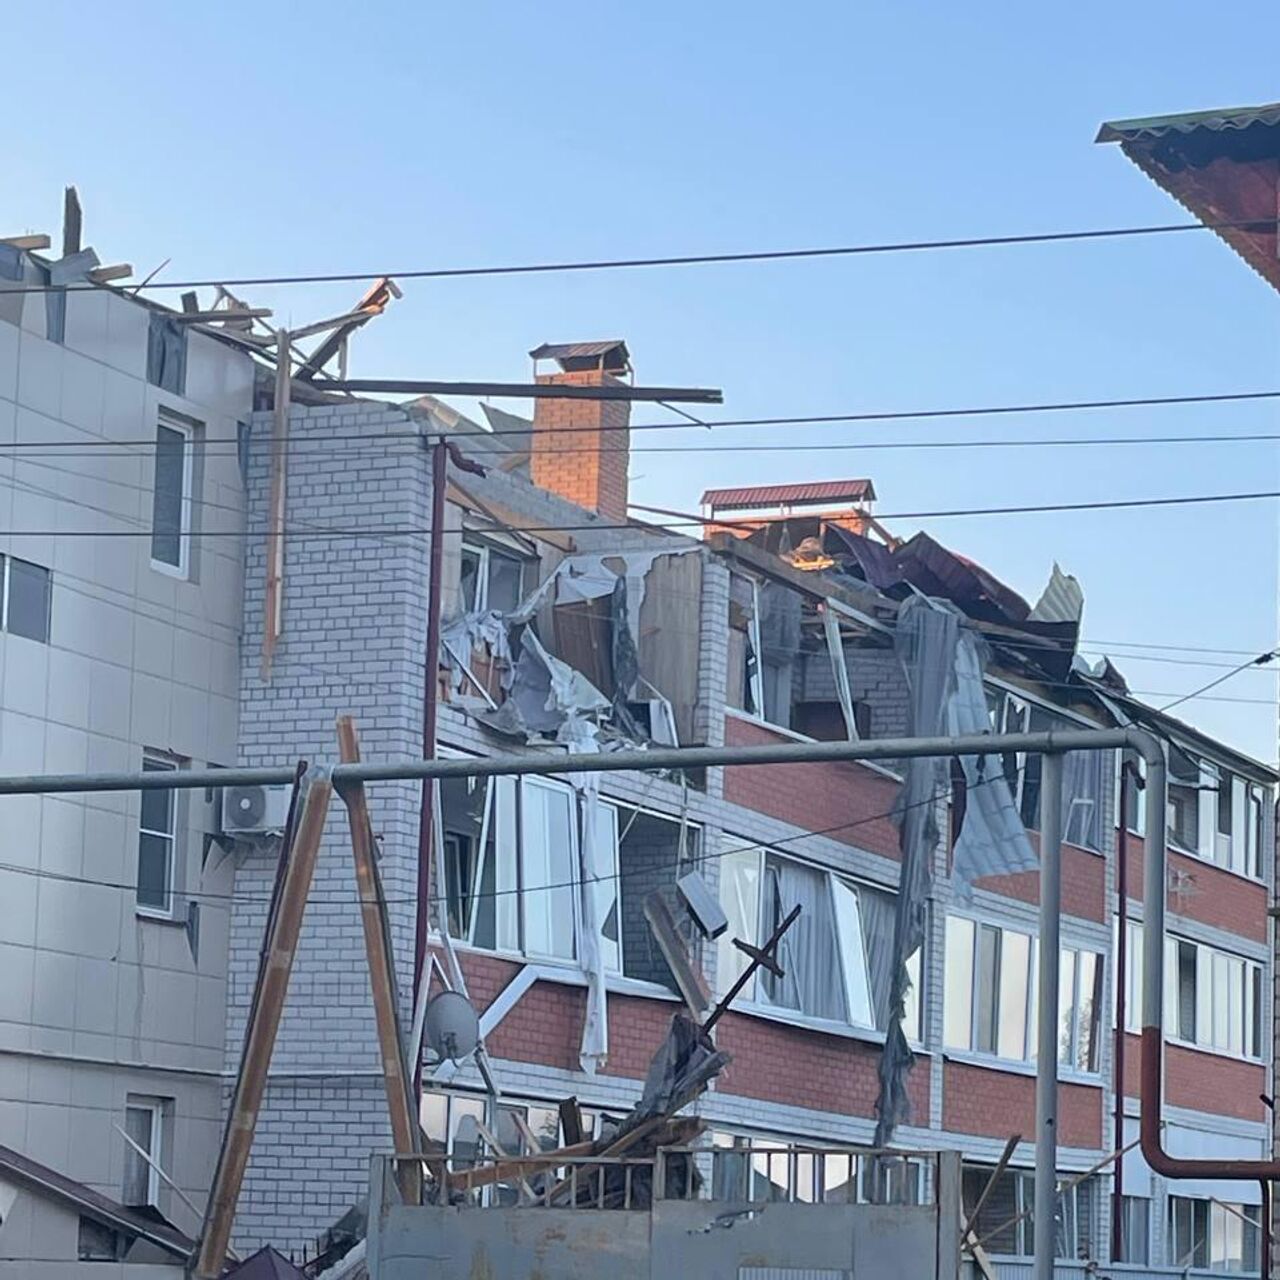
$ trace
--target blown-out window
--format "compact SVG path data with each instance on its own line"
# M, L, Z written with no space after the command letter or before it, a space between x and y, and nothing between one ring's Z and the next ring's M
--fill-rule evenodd
M888 1026L896 895L757 847L734 850L720 858L720 896L730 927L719 939L717 986L722 993L741 975L749 960L732 942L735 937L757 945L766 940L797 905L802 911L778 946L783 977L759 970L742 994L744 999L762 1006L791 1010L806 1016L883 1030ZM918 1038L920 1021L920 956L918 950L907 963L912 985L905 1005L904 1028L909 1036Z

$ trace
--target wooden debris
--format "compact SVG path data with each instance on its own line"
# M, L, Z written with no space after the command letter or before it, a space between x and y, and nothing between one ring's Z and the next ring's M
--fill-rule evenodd
M51 244L51 238L45 234L33 234L8 237L0 237L0 244L23 251L36 251L47 250Z
M711 1005L711 993L704 976L689 954L688 949L680 935L674 915L667 900L659 889L646 896L643 909L651 931L670 968L680 992L691 1011L699 1018Z

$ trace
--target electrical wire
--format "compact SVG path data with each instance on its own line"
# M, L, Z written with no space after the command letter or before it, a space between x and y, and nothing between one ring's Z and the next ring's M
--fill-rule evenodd
M829 425L1004 416L1263 401L1280 399L1280 390L1253 391L1082 400L906 410L862 411L829 414L698 420L697 427L714 429ZM372 444L394 439L416 442L435 434L445 434L467 449L478 447L485 439L529 436L529 429L503 427L481 430L471 434L448 431L441 433L426 427L420 432L402 432L373 435L366 432L329 433L317 444L323 446L336 441ZM143 437L54 441L0 441L0 453L28 448L156 448L155 434ZM624 425L604 423L598 426L567 425L555 428L557 437L574 434L627 433L676 430L693 431L696 425L682 421L658 421ZM201 442L202 449L215 445L240 448L243 442L238 437L213 437ZM250 447L255 454L271 444L266 441L252 441ZM1205 435L1204 441L1250 437ZM383 402L389 410L400 409L398 402ZM1259 440L1273 439L1271 434L1258 435ZM1152 442L1166 442L1162 436Z
M775 840L750 842L699 855L694 862L704 863L755 850L789 847L803 840L830 835L893 819L898 812L943 802L952 794L949 787L919 801L847 822ZM478 899L492 898L573 888L600 882L619 881L650 873L642 869L620 870L586 880L580 877L544 885L478 892L467 896ZM0 872L7 871L67 882L136 892L136 883L103 880L17 864L0 863ZM270 902L270 895L197 891L183 891L183 897L215 901ZM992 775L969 786L968 791L1009 777L998 767ZM354 901L358 895L353 881L348 892L332 897L329 901ZM417 897L410 895L387 895L387 903L414 903ZM431 895L432 904L447 905L447 895ZM324 901L314 891L308 898L309 902ZM613 802L628 808L627 802L620 799ZM1026 768L1023 764L1014 773L1020 773ZM71 803L61 796L52 798ZM673 815L670 820L675 824L679 819Z
M1209 230L1242 229L1274 230L1274 222L1251 219L1216 222L1195 222L998 235L771 250L560 261L527 264L324 273L145 282L129 289L170 290L216 287L230 288L359 282L386 276L396 280L486 277L831 258L946 250L1111 240ZM9 293L79 292L103 286L89 283L56 285L15 285Z
M1011 506L910 510L877 514L877 520L931 519L1160 508L1280 499L1280 489L1218 494L1198 494L1167 497L1015 505ZM682 529L732 525L734 521L728 518L713 519L682 515L663 523L593 521L580 523L500 525L507 532L528 534L583 531L676 532ZM427 536L430 532L428 525L376 527L364 526L298 528L287 525L283 532L294 541ZM0 537L58 538L81 537L98 538L151 537L150 530L112 530L0 529ZM266 526L236 530L193 530L180 536L195 540L265 536Z
M1161 712L1165 712L1194 698L1202 698L1205 693L1246 670L1253 667L1260 667L1274 660L1280 653L1279 649L1272 649L1249 660L1191 692L1180 696L1157 709ZM1234 701L1244 701L1242 698Z

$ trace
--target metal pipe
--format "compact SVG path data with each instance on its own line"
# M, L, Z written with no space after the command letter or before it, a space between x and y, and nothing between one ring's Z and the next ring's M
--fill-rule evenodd
M1169 1179L1183 1178L1268 1181L1280 1178L1280 1164L1273 1160L1204 1160L1175 1157L1164 1151L1162 1127L1164 963L1163 946L1165 929L1167 861L1166 840L1166 805L1167 765L1160 742L1147 731L1131 728L1126 731L1128 743L1141 754L1146 764L1146 828L1144 852L1144 898L1143 1017L1140 1088L1141 1104L1140 1134L1143 1159L1156 1174Z
M441 435L434 442L431 455L432 499L430 527L428 597L424 668L422 755L425 762L436 756L438 708L438 680L443 564L443 544L448 461L448 444ZM430 871L432 859L435 779L430 775L423 775L419 821L416 910L414 944L413 987L415 998L425 979L430 907ZM419 1046L412 1065L412 1088L415 1099L420 1094L422 1081L422 1054Z
M1034 1234L1033 1280L1054 1280L1057 1197L1058 1025L1060 950L1062 799L1063 760L1060 754L1045 754L1042 763L1040 801L1040 835L1038 1025L1036 1084L1036 1156L1033 1228Z
M943 737L770 744L747 747L693 747L558 755L547 752L385 763L334 764L330 770L334 784L496 776L555 775L571 773L676 770L705 767L844 762L871 759L989 755L1011 752L1041 753L1074 750L1115 749L1150 737L1136 729L1099 729ZM53 794L175 789L180 790L291 783L294 766L252 768L9 776L0 778L0 794Z
M1128 813L1126 779L1132 764L1122 758L1118 802L1118 832L1116 838L1116 881L1118 929L1113 977L1116 994L1116 1009L1113 1041L1113 1150L1124 1146L1124 1105L1125 1043L1127 1012L1127 843ZM1121 1261L1123 1238L1121 1215L1123 1195L1123 1161L1117 1161L1113 1175L1110 1258L1113 1263Z
M1271 1236L1272 1224L1272 1188L1270 1180L1263 1178L1260 1182L1261 1203L1260 1207L1259 1246L1259 1257L1260 1261L1259 1274L1262 1280L1270 1280L1271 1268L1272 1240Z

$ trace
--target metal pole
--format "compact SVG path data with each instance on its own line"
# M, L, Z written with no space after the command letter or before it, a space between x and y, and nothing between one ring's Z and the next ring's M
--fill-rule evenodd
M1036 1167L1034 1209L1034 1280L1054 1279L1057 1193L1056 1162L1061 885L1062 785L1062 755L1050 752L1043 757L1041 778L1038 1033L1036 1089Z
M1120 1149L1124 1144L1124 1094L1127 976L1127 898L1128 888L1127 865L1128 795L1126 784L1131 764L1122 758L1118 804L1118 832L1116 838L1116 880L1118 929L1113 980L1116 988L1116 1010L1113 1040L1113 1149ZM1121 1261L1123 1238L1121 1215L1123 1196L1123 1159L1116 1162L1113 1175L1110 1258L1113 1263Z
M442 435L435 440L431 453L432 503L430 534L427 629L424 661L423 734L423 759L432 761L436 754L443 545L448 457L448 447ZM427 939L429 930L430 872L432 860L435 780L431 775L423 776L419 828L413 986L414 1000L426 976ZM413 1097L418 1098L422 1083L422 1055L419 1048L413 1063Z

